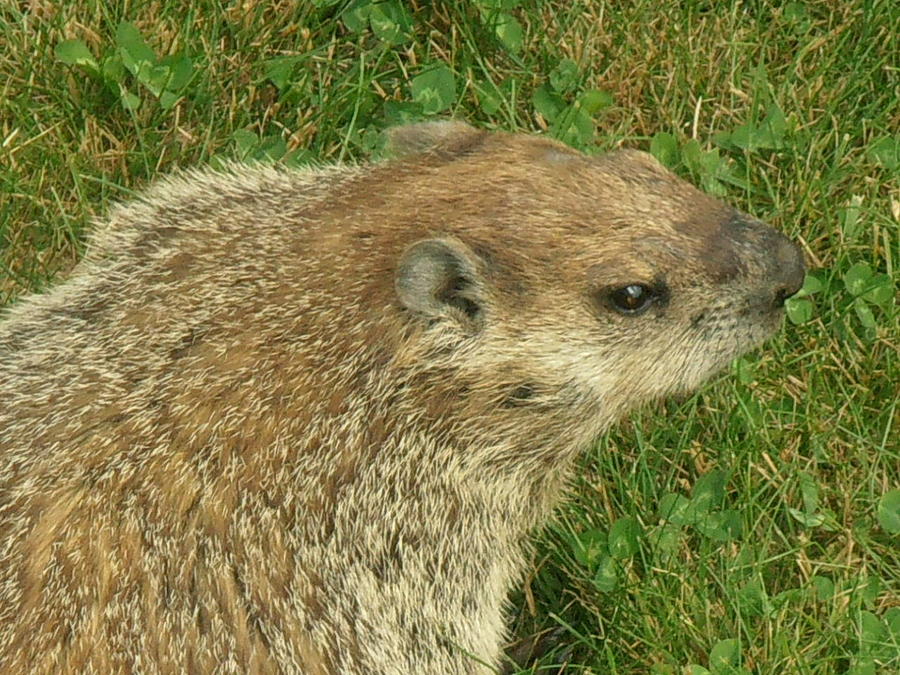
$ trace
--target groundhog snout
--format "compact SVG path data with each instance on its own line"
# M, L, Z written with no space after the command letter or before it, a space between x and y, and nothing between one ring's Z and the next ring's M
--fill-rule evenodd
M723 229L723 234L730 239L734 250L739 251L738 257L743 258L753 272L751 276L756 278L757 292L776 309L781 308L786 300L801 289L805 276L805 265L802 252L797 244L767 224L742 213L737 212L726 224Z
M775 298L776 305L783 306L784 302L799 291L804 283L805 273L805 265L802 252L799 246L783 235L776 232L774 237L776 241L773 245L773 266L775 267L777 283Z
M787 299L799 291L803 284L805 276L805 265L803 255L800 247L786 236L764 224L760 223L760 227L764 228L760 247L764 258L763 267L766 276L765 283L770 284L772 288L771 295L773 307L777 309L782 307Z

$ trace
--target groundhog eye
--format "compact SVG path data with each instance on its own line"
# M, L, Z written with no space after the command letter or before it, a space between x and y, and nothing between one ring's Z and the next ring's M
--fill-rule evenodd
M646 310L653 302L656 298L657 294L654 289L643 284L629 284L629 285L611 290L608 297L613 308L617 311L624 314L639 314Z

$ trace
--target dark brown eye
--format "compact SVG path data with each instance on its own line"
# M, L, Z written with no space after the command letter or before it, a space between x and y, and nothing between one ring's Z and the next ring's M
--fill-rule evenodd
M647 309L651 305L658 295L654 289L643 284L631 284L623 287L614 289L609 292L609 299L613 308L620 313L632 315L641 313Z

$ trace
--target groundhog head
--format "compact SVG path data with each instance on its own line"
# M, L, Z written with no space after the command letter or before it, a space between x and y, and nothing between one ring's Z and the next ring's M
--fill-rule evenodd
M417 189L408 206L424 232L406 245L396 267L395 288L401 306L426 326L425 338L447 347L448 341L467 351L479 367L510 374L508 386L526 398L553 391L604 401L607 412L620 411L644 399L691 389L739 355L761 343L781 324L784 301L801 287L805 268L799 248L771 227L695 189L643 152L622 149L600 157L589 157L543 137L484 133L462 123L424 123L397 129L391 139L396 152L417 171Z

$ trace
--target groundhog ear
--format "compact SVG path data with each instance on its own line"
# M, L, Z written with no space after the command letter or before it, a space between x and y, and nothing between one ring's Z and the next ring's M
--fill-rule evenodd
M431 319L446 318L462 319L470 323L481 319L482 311L482 282L475 254L466 246L456 241L443 239L427 239L418 242L409 247L400 258L395 277L395 288L401 302L407 309Z
M447 120L430 122L416 123L395 127L387 131L387 151L390 156L401 157L428 152L451 156L456 155L470 149L487 134L462 122Z

